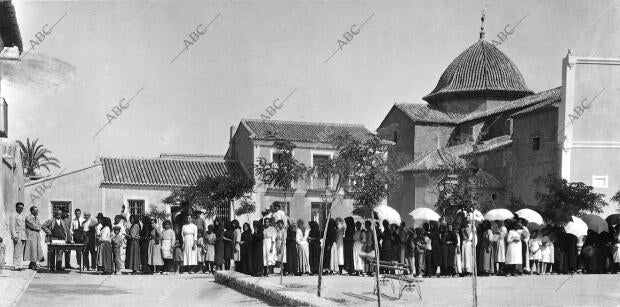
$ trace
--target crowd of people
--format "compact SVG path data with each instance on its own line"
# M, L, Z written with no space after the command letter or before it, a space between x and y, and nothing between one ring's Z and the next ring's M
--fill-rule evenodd
M37 269L37 263L43 259L39 231L45 232L47 242L81 243L86 247L75 255L78 265L86 270L97 270L107 274L118 274L124 269L133 274L206 273L233 268L243 273L256 276L268 276L281 267L284 275L313 275L322 270L324 274L342 274L369 276L374 274L374 266L367 260L375 257L375 245L379 249L380 260L404 264L406 274L425 277L436 276L456 277L470 275L475 271L480 275L560 274L573 273L617 273L620 265L620 225L610 225L608 232L598 233L591 231L582 239L566 232L562 226L548 225L542 228L528 230L526 221L517 217L506 221L483 221L477 225L475 233L467 220L457 223L429 222L416 229L400 224L391 224L386 220L376 223L374 232L370 220L356 222L353 217L329 219L323 232L317 221L289 220L276 203L262 219L240 225L238 221L221 221L216 218L209 226L197 210L179 214L171 220L158 221L147 216L129 215L123 206L121 213L114 216L114 221L100 213L94 218L86 211L82 217L81 209L75 209L73 219L67 211L54 210L51 220L40 223L36 206L30 208L31 215L23 215L23 204L19 202L10 218L11 237L15 247L14 263L29 262L29 268ZM55 251L47 254L51 270L71 269L70 252ZM323 242L325 246L322 267L320 258Z

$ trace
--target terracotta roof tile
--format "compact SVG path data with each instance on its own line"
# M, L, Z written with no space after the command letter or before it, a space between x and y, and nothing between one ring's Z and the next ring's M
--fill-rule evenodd
M458 123L460 119L464 117L464 115L456 113L443 112L443 111L436 109L429 105L425 104L418 104L400 103L395 105L395 107L402 111L411 119L416 122L439 123L454 124Z
M436 149L429 152L425 155L419 158L399 169L399 172L418 172L439 171L443 171L457 169L463 169L467 167L467 162L463 159L443 148L441 149Z
M122 158L102 157L100 160L102 164L103 174L103 184L121 184L155 186L186 186L194 184L201 177L211 177L224 176L234 174L243 174L244 172L239 163L235 161L210 161L164 158Z
M502 52L490 43L480 40L475 43L464 51L450 63L440 78L434 90L422 99L431 103L445 99L454 98L477 97L519 98L533 93L527 86L523 77L514 63Z
M362 125L310 122L282 121L270 120L242 119L241 124L245 126L251 134L250 139L270 140L274 138L273 132L277 138L291 141L304 142L330 143L334 141L334 135L340 133L348 133L353 137L363 141L373 134Z

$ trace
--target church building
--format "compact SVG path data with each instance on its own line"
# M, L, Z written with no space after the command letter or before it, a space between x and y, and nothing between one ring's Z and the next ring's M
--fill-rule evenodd
M620 147L620 134L616 115L620 113L615 98L619 95L620 60L612 58L577 57L569 53L562 63L563 73L561 86L534 93L528 86L524 77L509 57L485 39L484 28L478 40L459 55L448 65L433 90L422 98L426 103L397 103L390 109L378 129L380 135L396 143L396 151L408 161L400 170L404 177L402 186L389 197L388 204L398 210L402 216L419 207L433 208L437 198L436 180L440 174L453 167L471 167L476 171L475 175L480 187L478 195L482 208L509 207L521 205L536 205L536 191L545 188L534 183L535 178L550 174L566 179L570 182L583 182L594 187L596 192L605 194L607 201L620 187L620 170L607 166L616 165ZM605 215L617 209L616 204L611 204Z

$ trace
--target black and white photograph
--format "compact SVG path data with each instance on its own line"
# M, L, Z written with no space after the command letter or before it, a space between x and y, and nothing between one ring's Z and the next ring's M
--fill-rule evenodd
M614 0L95 0L0 0L0 307L92 306L619 306L620 299L620 1Z

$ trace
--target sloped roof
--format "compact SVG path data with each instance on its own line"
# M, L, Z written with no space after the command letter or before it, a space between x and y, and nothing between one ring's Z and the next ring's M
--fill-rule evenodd
M444 123L451 124L457 124L464 116L463 114L444 112L440 110L436 109L431 106L427 104L419 104L399 103L394 106L403 112L411 119L416 122Z
M447 171L457 169L463 169L467 167L467 162L463 159L443 148L430 151L425 155L419 158L399 169L399 172L417 172L440 171Z
M443 124L452 124L457 125L489 116L520 109L543 103L553 103L561 101L561 93L562 87L561 86L547 90L518 99L505 102L498 106L482 112L469 114L461 114L444 112L435 108L430 105L407 103L394 104L398 109L403 111L412 121L421 122L425 122ZM529 111L537 109L535 108Z
M336 140L334 136L340 133L347 133L359 140L366 140L373 134L362 125L356 124L344 124L330 123L268 120L248 119L242 119L240 124L246 127L250 134L250 139L267 140L273 140L275 135L278 139L282 139L290 141L305 142L331 143Z
M561 102L561 97L557 97L556 99L548 99L536 104L517 112L511 115L513 116L510 117L518 117L529 113L534 112L547 107L558 107Z
M211 177L224 176L236 174L244 174L241 165L235 161L209 161L163 158L125 158L103 157L100 160L103 166L103 179L102 184L121 184L151 186L173 186L173 187L193 185L201 177Z
M23 47L21 35L17 21L15 9L11 1L0 1L0 50L4 47L18 47L20 55L23 51Z
M495 177L482 169L478 169L478 171L474 174L473 178L474 182L477 186L481 188L494 189L500 189L504 187L504 185Z
M180 159L195 160L218 161L223 161L224 159L224 155L204 154L196 154L174 153L162 153L161 155L160 153L160 158L171 159Z
M467 153L464 155L473 154L479 154L488 152L500 149L511 145L512 141L509 135L503 135L486 141L480 144L475 145L471 153Z
M481 39L462 52L458 57L454 59L442 74L434 90L422 99L431 103L444 99L457 98L480 97L519 98L533 93L527 86L523 77L514 63L502 52L492 44Z

